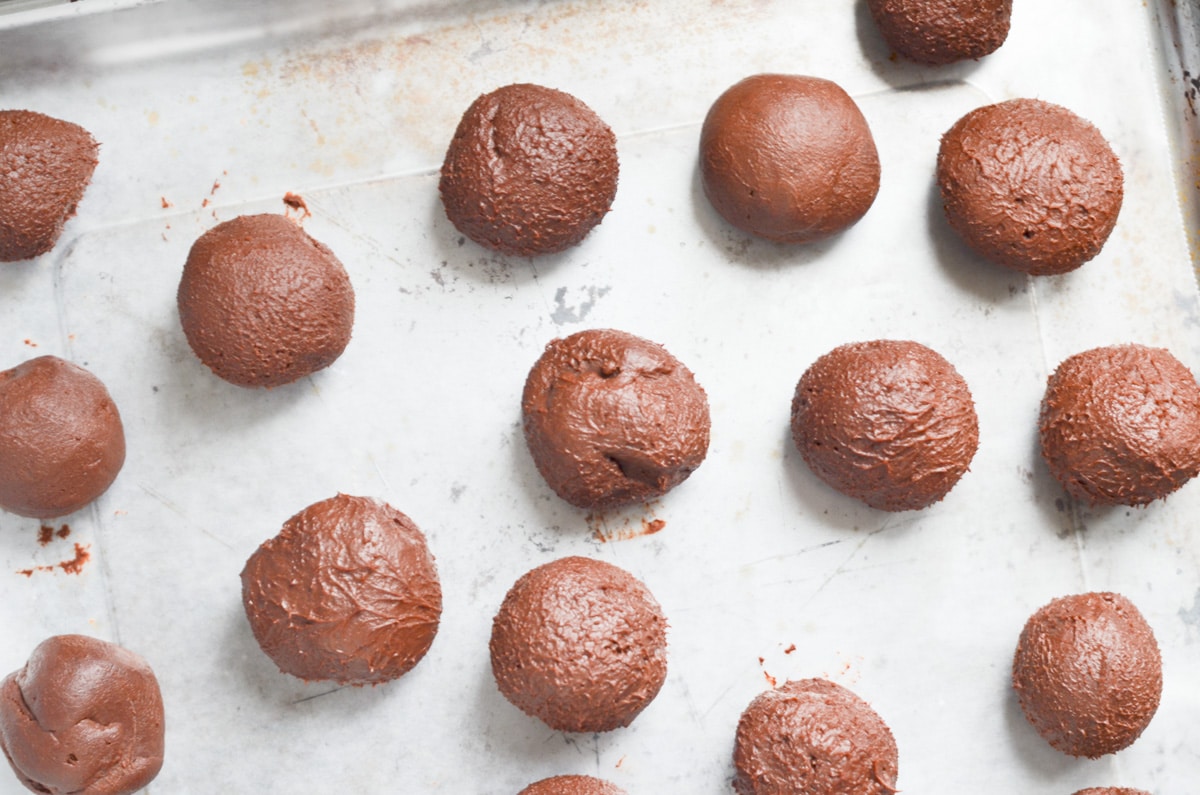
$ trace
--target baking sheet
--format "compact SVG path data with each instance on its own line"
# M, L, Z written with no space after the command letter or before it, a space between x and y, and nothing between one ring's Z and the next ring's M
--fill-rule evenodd
M101 166L61 246L35 263L0 269L0 352L6 365L45 352L70 357L103 377L124 415L130 456L114 487L92 507L66 519L71 536L38 544L38 522L0 513L0 670L14 670L46 634L79 631L116 640L147 656L160 678L168 711L167 763L148 792L395 792L514 793L533 780L558 773L596 774L636 792L728 793L737 715L772 680L827 675L870 700L896 733L903 790L947 793L992 786L1039 795L1119 783L1161 793L1188 792L1200 771L1195 671L1200 663L1200 544L1191 536L1200 485L1146 509L1092 510L1066 499L1036 456L1036 412L1047 373L1071 352L1125 340L1165 346L1197 370L1199 314L1180 209L1152 9L1111 0L1017 5L1009 42L984 62L933 71L890 60L861 3L771 2L348 3L326 17L315 5L165 1L88 19L58 18L0 34L4 102L80 121L103 142ZM442 628L426 660L397 683L362 689L303 683L279 673L255 645L241 612L238 574L248 554L300 508L340 491L382 497L417 520L438 560L446 600ZM591 518L554 498L532 468L519 429L519 395L526 372L548 339L588 327L618 327L663 343L695 372L713 406L710 457L685 485L646 507ZM976 261L944 226L931 179L939 135L969 108L1018 95L1063 103L1098 124L1123 160L1127 198L1115 233L1098 259L1071 275L1035 281ZM918 339L947 355L969 382L980 410L981 446L971 470L945 501L923 512L884 515L831 492L808 472L788 441L788 406L796 378L818 356L841 342L882 337ZM835 241L794 249L750 239L721 223L699 193L694 160L700 118L719 91L746 74L773 69L834 78L856 96L876 135L884 170L880 197L863 221ZM623 566L648 583L670 619L670 674L661 695L626 731L564 736L519 713L494 690L486 650L491 617L511 582L531 567L566 554L592 555ZM243 212L284 211L284 192L300 192L313 214L303 225L345 262L359 297L354 340L333 368L285 389L250 392L219 382L190 355L173 302L186 249L205 228ZM437 203L436 169L459 114L479 92L521 79L576 93L618 132L622 178L614 210L577 250L534 261L497 257L458 237ZM1134 747L1101 761L1072 760L1048 748L1025 723L1007 684L1014 641L1029 613L1055 596L1088 589L1121 590L1145 612L1164 650L1165 688L1161 710ZM80 574L23 570L73 557L77 542L92 556ZM78 46L52 54L38 47L70 39ZM0 794L24 790L0 775Z

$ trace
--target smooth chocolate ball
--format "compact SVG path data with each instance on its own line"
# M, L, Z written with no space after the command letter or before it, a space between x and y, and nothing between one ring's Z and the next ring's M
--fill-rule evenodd
M1013 0L868 0L868 8L886 43L900 55L915 62L932 65L943 65L964 60L980 58L997 50L1005 41L1009 32Z
M530 785L521 791L518 795L626 795L625 791L606 781L589 776L577 775L565 775L541 780Z

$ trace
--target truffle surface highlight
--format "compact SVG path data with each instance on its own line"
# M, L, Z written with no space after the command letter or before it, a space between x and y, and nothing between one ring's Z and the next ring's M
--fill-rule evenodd
M886 43L901 56L918 63L933 65L943 65L964 60L980 58L997 50L1006 40L1010 27L1012 0L868 0L868 8Z
M624 790L606 781L589 776L577 775L566 775L544 779L530 785L521 791L518 795L626 795Z

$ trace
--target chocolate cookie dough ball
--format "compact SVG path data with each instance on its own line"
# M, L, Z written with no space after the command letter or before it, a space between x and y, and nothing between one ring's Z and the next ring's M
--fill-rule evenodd
M600 732L628 726L657 695L667 675L666 620L660 607L645 585L621 568L600 561L579 557L567 557L536 568L522 576L509 590L494 620L490 644L492 669L499 691L515 706L556 730L571 732Z
M1099 788L1090 788L1078 791L1073 795L1151 795L1147 791L1129 788L1103 787Z
M1010 26L1012 0L868 0L868 8L888 46L907 59L928 65L942 65L964 60L980 58L997 50L1006 40Z
M803 375L796 388L792 404L791 425L793 439L805 462L819 478L840 492L881 511L919 510L943 499L968 469L978 447L979 431L973 400L964 379L942 355L917 342L879 340L841 346L819 358Z
M1040 421L1041 452L1051 472L1070 495L1094 504L1138 506L1166 497L1200 472L1200 388L1191 372L1166 350L1136 345L1105 346L1077 354L1064 361L1050 377L1042 403Z
M517 795L626 795L625 791L608 782L588 776L576 775L569 775L544 779L526 787Z
M423 534L407 516L379 500L341 495L313 504L288 520L278 535L264 543L248 560L241 574L243 602L256 641L282 671L305 680L326 680L355 685L378 684L398 678L414 667L425 655L437 634L442 607L442 594L435 564Z
M700 141L700 172L704 193L716 211L730 224L750 234L783 243L805 243L828 237L856 223L872 205L880 185L880 163L872 134L858 106L838 84L820 78L778 74L764 74L747 77L724 92L711 107L703 123Z
M463 116L450 143L442 168L439 189L446 214L457 229L476 243L508 255L529 256L556 253L579 243L607 214L615 197L619 173L615 135L593 110L570 94L533 84L513 84L476 98Z
M1128 747L1139 737L1157 711L1162 691L1162 670L1160 652L1152 630L1136 607L1126 598L1116 593L1088 593L1057 598L1031 616L1021 633L1013 664L1013 682L1023 713L1037 732L1053 747L1070 756L1096 758Z
M111 485L124 463L126 449L122 422L116 406L103 383L88 370L53 356L42 356L0 373L0 508L27 517L54 518L71 514L96 499Z
M0 200L0 262L11 262L29 259L50 251L59 239L66 221L74 215L98 163L98 145L85 129L75 124L28 110L0 110Z
M37 646L24 667L0 682L0 746L20 781L33 792L62 795L124 795L142 789L158 774L164 759L164 709L158 682L144 658L117 645L81 635L52 636Z
M976 109L963 117L943 136L937 160L937 180L949 224L977 254L1000 265L1033 275L1062 274L1075 269L1097 256L1115 226L1123 198L1123 175L1118 159L1100 132L1090 123L1065 108L1035 99L1017 99Z
M194 244L187 258L177 296L179 315L189 344L200 360L222 379L243 387L273 387L290 383L331 365L341 354L350 340L355 310L355 296L347 272L333 253L286 217L273 214L236 217L207 231Z
M710 420L706 395L687 368L660 345L621 331L598 329L584 331L549 343L526 379L522 403L525 439L538 470L555 493L574 506L592 510L604 510L657 498L683 482L705 459L709 442Z
M847 689L825 679L807 679L788 682L755 698L742 714L737 729L734 755L736 774L733 784L738 795L789 795L793 793L819 795L895 795L899 753L891 731L870 705Z

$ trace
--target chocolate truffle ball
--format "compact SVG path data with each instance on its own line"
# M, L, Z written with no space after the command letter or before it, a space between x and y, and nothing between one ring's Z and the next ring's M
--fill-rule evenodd
M1200 472L1200 388L1191 372L1166 350L1136 345L1099 347L1070 357L1049 378L1040 416L1041 452L1051 472L1070 495L1094 504L1142 506L1170 494Z
M539 472L557 495L578 508L604 510L657 498L683 482L704 461L709 443L710 420L706 395L687 368L660 345L618 330L594 329L550 342L531 370L525 384L522 405L525 438Z
M793 439L805 462L819 478L840 492L879 510L897 511L922 509L942 499L966 472L978 447L979 431L973 400L965 381L948 361L931 349L916 342L881 340L842 345L818 359L803 375L796 388L792 404L791 425Z
M313 504L288 520L276 537L265 542L248 560L241 574L243 602L256 641L282 671L305 680L326 680L355 685L377 684L395 679L412 669L425 655L436 636L442 608L442 595L435 564L423 534L407 516L379 500L341 495Z
M1147 791L1129 788L1105 787L1099 788L1090 788L1078 791L1073 795L1151 795Z
M158 682L144 658L115 644L80 635L52 636L36 647L25 666L0 682L0 746L21 783L34 792L64 795L123 795L142 789L158 774L164 759L164 709Z
M949 224L977 254L997 264L1033 275L1061 274L1076 269L1097 255L1115 226L1123 197L1123 176L1119 161L1105 139L1093 125L1065 108L1035 99L1017 99L976 109L963 117L943 136L937 160L937 180Z
M27 110L0 110L0 209L0 262L11 262L29 259L50 251L58 240L68 219L73 216L98 163L98 145L85 129L72 123Z
M626 795L625 791L608 782L588 776L578 775L568 775L544 779L526 787L517 795Z
M872 134L858 106L842 88L830 81L813 77L778 74L760 74L744 79L724 92L714 103L703 122L700 141L700 173L704 192L714 209L730 224L751 234L782 243L806 243L833 235L856 223L872 205L880 185L880 163Z
M177 293L180 320L189 344L203 363L222 379L243 387L273 387L290 383L331 365L339 357L350 340L355 310L354 292L345 269L332 252L283 215L242 216L220 224L203 234L191 248Z
M98 497L113 483L125 460L125 438L120 415L103 382L83 368L53 356L42 356L0 373L0 507L26 517L53 518L72 514Z
M600 732L628 726L657 695L667 675L666 621L660 607L645 585L621 568L600 561L579 557L567 557L536 568L522 576L509 590L494 620L490 644L492 669L499 690L512 704L556 730L571 732Z
M1160 652L1152 630L1136 607L1126 598L1116 593L1088 593L1057 598L1031 616L1021 633L1013 664L1013 683L1021 707L1030 724L1053 747L1070 756L1096 758L1128 747L1141 735L1158 708L1162 689L1162 670Z
M1009 31L1012 6L1012 0L868 0L868 8L888 46L907 59L928 65L942 65L969 59L976 59L994 52L1004 43Z
M899 753L891 731L869 704L844 687L823 679L808 679L788 682L755 698L742 714L737 729L734 755L735 772L734 789L740 795L789 795L793 793L819 795L895 795Z
M446 215L458 230L478 244L508 255L531 256L554 253L578 244L607 214L615 197L618 179L618 159L613 131L587 105L569 94L537 85L515 83L476 98L463 116L450 143L441 171L440 192Z

